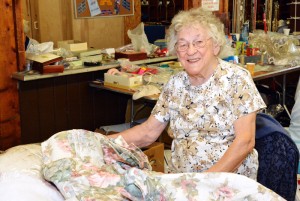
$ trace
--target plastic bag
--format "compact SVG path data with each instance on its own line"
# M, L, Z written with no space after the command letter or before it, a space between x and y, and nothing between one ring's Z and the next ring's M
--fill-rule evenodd
M274 32L269 32L266 34L261 30L256 30L251 36L249 42L249 44L259 48L262 54L266 54L268 58L268 62L269 64L280 65L285 65L296 66L300 64L299 53L300 53L298 47L297 49L297 45L299 45L299 40L295 37L291 35L290 36L286 36L282 34Z
M119 60L122 71L130 73L137 71L140 67L140 66L134 64L128 60L124 59L125 60Z
M29 53L38 55L40 54L52 52L53 50L54 43L52 42L47 42L39 43L36 41L32 39L31 38L28 46L28 47L26 51L26 53Z
M127 32L128 36L131 40L131 42L135 51L140 52L145 52L149 55L151 51L151 46L148 41L148 39L144 31L144 23L140 23L136 28L132 30L128 30Z

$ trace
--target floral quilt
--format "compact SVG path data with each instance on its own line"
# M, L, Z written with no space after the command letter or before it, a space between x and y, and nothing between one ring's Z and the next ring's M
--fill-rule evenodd
M224 201L237 200L246 200L250 201L255 200L274 201L285 200L272 191L253 180L244 176L232 173L191 173L167 174L151 171L151 166L145 154L138 148L133 145L129 145L120 137L116 139L110 139L101 134L84 130L70 130L57 133L46 141L42 143L43 165L43 174L45 179L53 183L59 190L66 200L95 201L95 200L108 201L125 201L129 200L138 201L185 201L208 200Z

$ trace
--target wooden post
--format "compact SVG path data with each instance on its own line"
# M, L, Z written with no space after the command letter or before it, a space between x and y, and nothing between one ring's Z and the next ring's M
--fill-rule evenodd
M201 4L201 0L184 0L184 10L187 10L194 7L199 7Z
M140 23L141 23L141 1L139 0L134 0L134 15L132 16L125 16L124 19L124 43L127 44L131 43L131 41L128 36L127 33L128 30L133 29Z
M17 82L10 77L15 71L22 70L25 62L25 56L24 37L22 24L21 7L21 0L6 0L0 2L0 9L2 12L0 22L1 29L0 30L0 38L1 42L0 51L0 122L0 149L4 150L10 147L20 144L20 135L21 137L20 125L19 104L18 97Z

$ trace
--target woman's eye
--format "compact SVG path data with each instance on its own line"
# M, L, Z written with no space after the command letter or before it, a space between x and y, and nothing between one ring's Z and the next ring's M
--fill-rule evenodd
M177 45L181 48L187 47L187 44L183 43L184 44L179 44Z
M196 47L202 47L203 43L203 41L195 41L194 44Z

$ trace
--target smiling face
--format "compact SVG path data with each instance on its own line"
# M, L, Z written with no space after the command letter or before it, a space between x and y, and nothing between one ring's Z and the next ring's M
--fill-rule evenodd
M181 29L177 34L177 46L188 45L187 49L184 51L179 51L179 49L176 50L177 55L179 60L186 71L191 77L203 77L207 78L213 73L218 64L217 56L220 50L219 46L214 45L213 40L208 34L207 29L199 25L195 26L186 26ZM196 47L200 40L204 42L204 47Z

